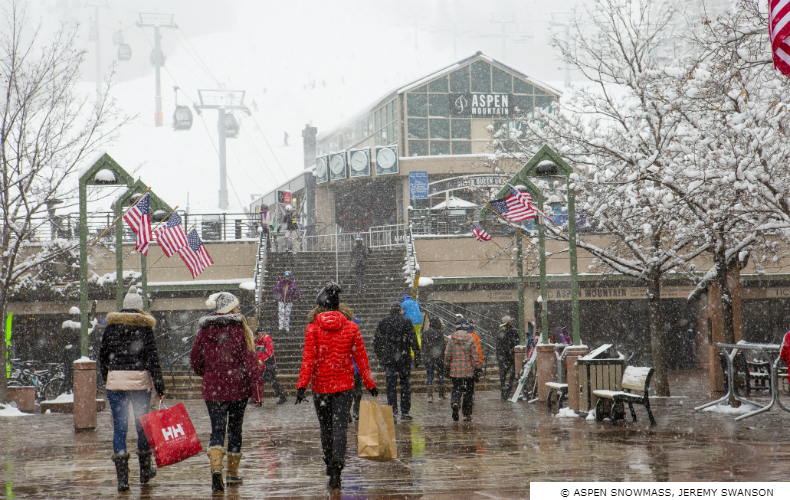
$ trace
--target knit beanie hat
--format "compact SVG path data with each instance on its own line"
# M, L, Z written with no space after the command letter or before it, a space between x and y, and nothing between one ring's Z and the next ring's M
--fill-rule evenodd
M462 315L460 314L456 314L455 324L456 330L462 330L466 331L468 330L470 325L466 318Z
M338 310L340 302L339 294L343 291L339 284L332 282L328 282L326 286L321 291L316 300L316 304L328 310Z
M239 303L238 299L232 294L228 292L219 292L210 296L206 303L207 307L212 308L217 313L230 313Z
M142 298L137 291L136 286L131 286L128 291L123 301L123 309L130 309L143 310L143 302Z

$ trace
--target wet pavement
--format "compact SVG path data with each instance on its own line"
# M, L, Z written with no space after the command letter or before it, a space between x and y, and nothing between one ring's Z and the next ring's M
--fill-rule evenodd
M423 393L414 396L411 423L396 422L398 458L382 464L356 457L356 424L349 427L349 445L342 489L334 498L409 499L528 498L531 481L787 481L790 464L790 414L775 408L766 413L735 423L734 414L694 411L693 407L712 400L703 372L671 373L672 398L650 398L657 425L650 428L643 406L636 406L638 421L613 424L577 418L562 418L548 412L544 404L500 401L498 391L478 392L473 422L452 422L448 400L428 404ZM110 460L112 434L109 410L99 413L99 426L94 432L74 433L72 415L54 414L0 418L0 455L2 462L0 498L211 498L209 462L204 453L158 471L156 478L142 487L136 480L138 469L134 453L130 462L130 493L117 494L113 464ZM320 498L328 496L317 423L312 404L293 405L293 396L288 404L279 406L270 398L261 409L249 407L245 418L241 468L244 483L212 498ZM203 401L184 402L205 448L208 442L209 422ZM127 447L134 449L133 429Z

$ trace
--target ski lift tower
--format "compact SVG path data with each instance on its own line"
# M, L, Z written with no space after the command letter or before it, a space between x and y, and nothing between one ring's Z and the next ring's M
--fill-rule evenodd
M204 109L216 109L218 113L218 128L219 146L220 178L219 207L222 211L229 207L228 199L226 165L226 137L237 137L239 129L239 124L231 111L240 110L251 116L250 111L244 103L245 91L218 89L220 90L204 90L198 89L200 104L194 104L195 109L200 115ZM231 113L225 113L229 109Z
M161 48L161 40L160 29L165 28L177 29L178 27L173 21L173 14L139 13L139 21L136 23L139 28L154 28L154 48L151 54L150 62L155 67L155 126L159 127L163 125L162 95L161 88L160 68L164 66L165 56Z

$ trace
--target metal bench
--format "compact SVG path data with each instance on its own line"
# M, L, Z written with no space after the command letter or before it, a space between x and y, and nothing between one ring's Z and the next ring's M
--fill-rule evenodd
M612 404L609 413L610 419L613 424L618 420L624 418L624 403L628 404L633 422L637 420L633 404L642 404L646 409L651 425L657 425L650 408L648 391L649 385L654 369L650 367L637 367L627 366L623 374L622 383L623 391L596 390L592 393L599 398L596 407L596 420L603 420L603 410L604 404ZM630 391L641 391L640 395Z

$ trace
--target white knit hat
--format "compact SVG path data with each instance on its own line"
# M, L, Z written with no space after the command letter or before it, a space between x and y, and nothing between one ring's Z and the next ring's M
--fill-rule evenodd
M136 285L135 287L134 285L129 288L128 292L124 298L123 303L123 309L132 309L143 310L143 300L141 296L137 291Z
M206 302L207 307L212 308L217 313L227 313L232 311L239 303L238 299L232 294L228 292L217 292L219 293L212 294Z

